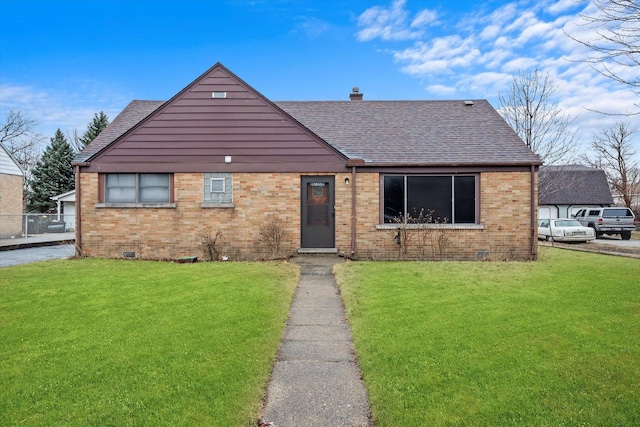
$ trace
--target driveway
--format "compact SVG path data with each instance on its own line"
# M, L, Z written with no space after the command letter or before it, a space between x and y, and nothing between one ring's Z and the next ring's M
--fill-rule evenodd
M74 256L75 249L74 245L60 245L37 247L31 248L0 251L0 268L41 261L68 258Z
M593 243L605 244L613 246L629 248L640 248L640 240L622 240L617 236L611 236L605 235L598 239Z

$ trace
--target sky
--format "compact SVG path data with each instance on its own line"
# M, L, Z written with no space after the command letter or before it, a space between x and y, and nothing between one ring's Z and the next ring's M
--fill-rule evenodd
M537 70L549 74L557 85L554 100L571 118L585 152L593 134L621 120L640 130L640 116L614 116L595 112L622 113L637 110L638 99L631 89L605 78L582 61L590 52L567 36L591 37L590 29L581 24L580 14L591 14L595 11L589 0L152 0L0 0L0 112L3 119L10 110L19 111L38 121L37 130L49 140L59 127L63 132L84 131L95 113L103 110L111 120L132 100L168 100L219 61L272 101L317 100L345 100L356 85L368 100L488 99L495 108L499 108L499 94L507 93L515 74ZM640 151L640 133L634 137L635 150Z

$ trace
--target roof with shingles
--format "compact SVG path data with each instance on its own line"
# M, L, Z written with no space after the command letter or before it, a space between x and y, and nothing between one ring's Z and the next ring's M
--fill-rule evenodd
M452 101L299 101L271 103L315 135L348 158L363 160L366 164L386 166L485 165L540 165L540 160L522 141L486 100L476 100L472 102L458 100ZM73 160L77 163L87 162L118 140L138 125L144 126L153 113L166 103L162 101L132 101L95 140ZM226 70L220 63L211 70ZM206 79L206 74L199 79Z
M376 101L276 102L277 105L309 129L350 158L360 158L371 164L437 165L448 164L472 165L481 164L540 164L540 160L522 141L486 100L474 100L472 106L459 99L456 101Z
M613 205L613 200L606 176L603 170L580 165L560 165L558 166L541 166L539 173L539 185L540 189L539 205Z

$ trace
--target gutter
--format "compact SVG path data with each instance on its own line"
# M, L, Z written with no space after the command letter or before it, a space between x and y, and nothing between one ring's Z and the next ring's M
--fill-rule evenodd
M355 256L357 246L356 243L356 221L357 217L356 212L356 166L352 166L351 177L352 186L351 187L351 199L352 206L351 219L351 256Z
M536 221L535 220L536 215L535 206L535 165L531 165L530 180L530 225L531 223L530 232L530 242L531 254L534 260L537 258L537 240L535 234Z
M486 163L470 162L460 162L456 163L452 162L428 163L403 163L381 162L366 162L361 159L351 159L347 161L347 167L396 167L394 168L403 167L461 167L465 166L472 167L499 166L499 167L508 166L529 166L533 167L542 165L542 162L533 162L529 161L523 162L490 162Z
M89 166L90 163L86 162L72 162L72 164L75 168L75 187L76 191L75 214L76 218L75 241L75 253L76 257L82 256L82 218L81 213L82 197L80 173L80 167Z

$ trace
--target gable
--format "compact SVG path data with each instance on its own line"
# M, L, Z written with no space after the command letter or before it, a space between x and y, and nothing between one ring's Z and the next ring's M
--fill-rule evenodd
M130 111L130 116L116 118L113 123L138 123L108 143L102 139L93 142L75 161L90 162L82 171L95 172L341 172L345 170L347 157L326 143L220 64L217 64L170 100L160 106L149 104L142 106L148 108L157 107L144 118L133 118L140 111ZM107 127L104 132L118 134Z
M4 146L5 145L0 144L0 174L23 176L24 174L20 167L14 159L9 153Z

